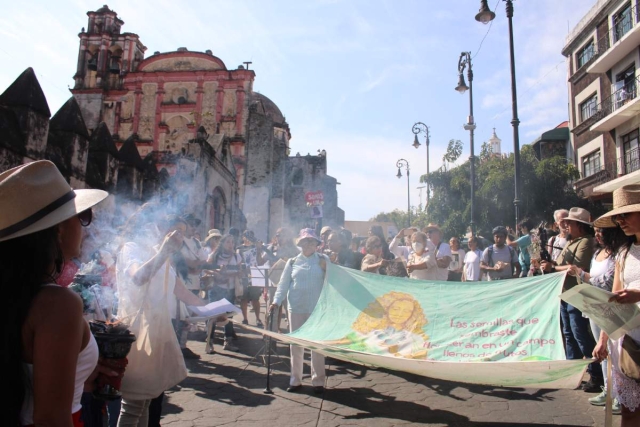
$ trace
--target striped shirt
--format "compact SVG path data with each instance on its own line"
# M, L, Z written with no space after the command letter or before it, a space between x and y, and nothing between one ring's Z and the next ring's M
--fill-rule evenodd
M274 304L281 305L285 297L287 298L289 312L298 314L311 313L315 307L317 303L322 290L325 276L325 272L319 263L322 257L328 262L327 257L321 254L315 253L306 258L301 252L293 261L289 260L284 269L274 297Z

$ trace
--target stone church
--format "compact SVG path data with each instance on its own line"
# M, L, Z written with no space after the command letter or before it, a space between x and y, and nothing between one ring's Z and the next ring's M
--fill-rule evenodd
M32 104L32 115L38 115L40 142L36 144L24 135L12 142L2 141L2 169L29 159L48 158L55 162L75 188L94 187L107 189L134 205L156 198L183 211L193 212L203 220L201 234L212 228L227 230L232 226L254 230L258 238L266 240L274 236L276 228L288 226L295 230L305 226L323 225L342 226L345 214L337 205L337 181L327 174L327 156L323 149L318 155L290 155L291 132L285 117L275 103L265 96L253 91L255 72L242 65L231 70L210 51L194 52L184 48L145 57L146 48L137 34L121 31L124 23L115 12L106 6L88 13L88 26L79 33L80 43L72 97L51 120L47 132L45 124L50 114L41 90L39 101ZM21 114L18 86L39 87L33 73L28 70L0 98L0 128L3 122L2 112ZM315 218L305 200L305 193L323 191L322 219ZM24 130L36 122L31 118L18 119ZM61 122L71 129L61 130Z

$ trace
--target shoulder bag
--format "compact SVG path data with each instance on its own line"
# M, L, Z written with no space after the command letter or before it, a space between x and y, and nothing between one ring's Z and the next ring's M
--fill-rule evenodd
M625 334L623 338L619 358L619 364L620 370L625 376L638 382L640 382L640 346L629 336Z

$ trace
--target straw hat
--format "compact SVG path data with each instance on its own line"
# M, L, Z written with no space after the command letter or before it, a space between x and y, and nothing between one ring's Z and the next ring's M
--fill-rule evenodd
M424 230L425 232L433 230L435 230L439 232L441 231L439 225L433 223L429 223L425 228Z
M222 237L222 236L221 232L217 229L212 229L208 231L208 233L207 237Z
M296 245L298 245L302 240L307 239L311 239L315 240L319 244L323 242L317 237L315 232L313 229L309 228L303 228L305 229L301 229L298 237L296 240Z
M640 184L633 184L631 185L627 185L615 190L613 193L613 209L600 217L594 222L594 226L602 228L610 228L618 226L611 219L612 216L624 213L640 212Z
M592 226L591 220L591 216L590 212L582 208L574 207L570 209L568 216L563 219L566 221L575 221L583 223Z
M321 236L324 236L325 233L333 231L331 227L329 226L323 226L320 233Z
M44 160L28 163L6 171L0 174L0 242L47 229L68 219L90 208L106 198L109 194L105 191L92 189L80 190L73 190L54 164L49 161Z
M203 244L206 245L213 239L218 238L219 240L222 236L222 235L218 229L213 229L209 230L207 237L204 239Z

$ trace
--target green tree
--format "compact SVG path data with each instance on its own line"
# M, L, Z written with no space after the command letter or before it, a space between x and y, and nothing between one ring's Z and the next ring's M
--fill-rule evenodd
M521 172L520 218L529 218L537 224L542 221L552 221L552 215L555 210L577 206L587 208L595 218L605 211L599 203L595 204L578 196L572 188L572 182L580 176L577 169L560 156L539 161L530 145L525 145L521 150L520 162ZM476 180L475 217L476 229L486 237L494 226L499 225L515 226L514 187L514 154L506 156L492 155L489 144L483 144L480 157L476 159ZM470 215L470 167L468 161L461 165L448 170L444 168L422 176L420 180L432 188L432 197L426 209L425 220L440 224L446 236L465 234L469 225Z
M447 150L443 157L443 163L454 163L459 158L462 153L463 146L461 140L455 140L451 139L448 144Z

